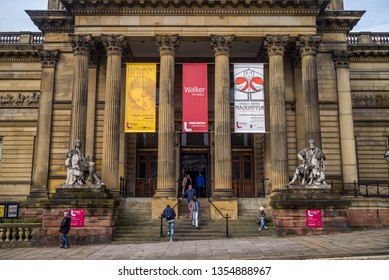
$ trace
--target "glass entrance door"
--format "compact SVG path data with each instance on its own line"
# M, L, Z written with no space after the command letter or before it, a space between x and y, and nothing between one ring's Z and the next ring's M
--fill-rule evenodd
M157 174L157 152L150 152L148 153L140 153L138 156L138 166L137 177L135 180L135 197L150 197L154 195L157 185L157 180L156 182Z
M207 193L208 169L208 152L199 152L187 151L189 152L182 151L181 156L181 181L185 173L186 174L189 174L192 181L192 185L196 190L196 191L200 197L206 197ZM201 174L203 176L205 184L205 188L201 188L201 193L199 193L199 189L196 182L196 178ZM179 195L181 195L181 188L179 188Z

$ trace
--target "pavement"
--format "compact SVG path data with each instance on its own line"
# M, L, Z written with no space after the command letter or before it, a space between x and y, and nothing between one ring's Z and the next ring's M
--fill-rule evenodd
M168 259L187 260L191 259L200 260L254 260L258 259L271 260L329 259L389 259L389 228L355 230L349 233L340 233L328 235L294 236L282 237L262 236L260 231L256 237L229 239L181 241L167 242L132 244L117 244L73 246L67 249L56 247L0 248L0 260L153 260Z

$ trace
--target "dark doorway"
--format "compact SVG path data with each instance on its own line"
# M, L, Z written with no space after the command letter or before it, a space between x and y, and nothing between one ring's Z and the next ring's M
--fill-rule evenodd
M208 181L208 152L196 152L190 151L187 152L183 151L181 155L181 181L185 173L186 174L189 174L191 178L193 187L195 188L200 197L207 197L207 193ZM199 190L197 186L196 181L197 176L199 176L200 171L204 179L206 187L202 189L202 193L199 194ZM181 190L179 190L179 194L181 195Z
M233 152L232 157L232 183L234 194L238 197L255 197L255 191L253 175L253 158L251 153L245 152Z

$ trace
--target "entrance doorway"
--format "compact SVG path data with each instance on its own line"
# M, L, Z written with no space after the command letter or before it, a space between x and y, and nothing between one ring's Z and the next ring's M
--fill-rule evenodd
M255 197L255 189L253 175L253 155L249 152L233 152L232 157L232 183L234 194L238 197Z
M200 197L208 197L208 192L206 188L209 186L208 181L208 169L209 171L208 164L209 161L208 156L208 152L200 151L196 152L192 151L181 151L181 181L185 173L186 174L189 174L191 178L193 187L195 188L197 193L199 194L199 190L196 183L196 179L200 172L203 177L206 187L202 189L202 194L201 192ZM181 195L181 187L178 194Z

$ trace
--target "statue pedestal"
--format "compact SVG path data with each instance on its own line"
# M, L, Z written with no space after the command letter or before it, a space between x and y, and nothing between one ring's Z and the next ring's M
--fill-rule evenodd
M38 241L42 244L54 244L59 245L60 236L59 227L63 218L63 214L64 210L76 209L83 210L84 215L83 220L83 226L72 226L68 235L71 245L76 244L82 245L95 244L106 244L111 242L116 223L118 213L118 209L120 201L115 199L109 191L104 185L82 185L78 187L64 185L60 188L57 188L55 194L41 207L42 227L42 232ZM75 221L75 217L70 217Z
M338 232L349 232L350 230L348 223L348 208L350 205L350 201L342 200L340 195L333 193L329 185L311 186L289 185L283 189L275 191L271 194L270 203L272 207L272 217L276 232L278 236L293 235L328 234ZM321 210L321 217L322 227L311 227L307 225L307 215L306 210Z

